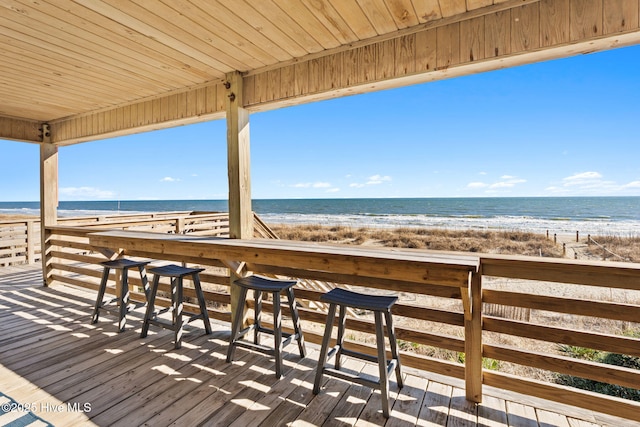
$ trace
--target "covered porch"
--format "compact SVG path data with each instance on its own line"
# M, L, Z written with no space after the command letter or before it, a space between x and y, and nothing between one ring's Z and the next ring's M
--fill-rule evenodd
M12 66L1 69L0 138L40 144L41 272L2 270L2 365L8 384L0 391L24 406L33 398L42 403L55 402L49 415L106 425L131 417L127 422L161 424L159 417L194 417L197 422L250 425L285 420L322 424L382 422L371 390L331 380L332 391L313 398L306 380L312 371L308 360L287 359L290 373L283 382L272 382L264 359L245 352L246 369L240 364L227 365L219 358L226 341L224 325L210 338L194 337L185 353L166 350L167 336L159 333L141 341L134 332L114 336L105 329L88 327L84 316L94 295L78 288L94 289L100 250L91 240L92 226L62 224L57 215L60 147L144 131L226 118L229 203L227 238L251 241L257 228L251 206L250 113L314 101L425 82L640 43L640 4L639 0L378 1L272 1L266 7L258 1L188 1L179 8L164 2L77 1L63 4L46 0L37 2L5 1L0 29L6 43L3 53ZM466 355L463 363L404 355L416 371L407 371L407 388L394 396L392 423L425 424L431 416L450 424L477 423L579 425L580 421L623 426L623 422L590 412L611 412L636 423L640 417L637 403L577 391L482 369L485 357L637 387L638 372L625 368L612 368L484 342L484 331L639 355L638 338L502 319L483 313L483 302L636 323L639 304L577 299L482 289L483 276L501 277L638 291L638 265L556 262L513 257L476 257L477 269L468 272L464 287L453 268L435 277L408 277L389 255L386 268L366 275L380 289L458 299L464 310L450 311L405 304L405 316L456 326L465 338L405 329L407 342L439 346ZM317 252L309 262L257 263L248 243L232 257L250 268L234 269L216 254L172 252L168 247L117 245L115 254L202 264L227 270L209 277L215 284L227 287L227 292L210 291L211 300L230 304L233 311L246 309L237 302L233 280L244 274L265 273L364 286L356 260L370 253L352 249L340 255L344 261L319 270L324 254ZM544 406L539 397L583 407ZM212 310L213 318L228 324L229 312ZM54 410L67 402L77 411L61 414ZM324 314L309 311L312 322L322 322ZM304 297L316 302L321 291L308 291ZM371 328L367 322L354 322L365 332ZM91 404L91 414L80 410L85 402Z

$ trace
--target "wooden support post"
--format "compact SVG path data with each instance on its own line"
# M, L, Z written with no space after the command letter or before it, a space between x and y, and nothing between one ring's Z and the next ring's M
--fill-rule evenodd
M58 190L58 147L52 144L48 124L42 124L42 135L43 142L40 146L40 188L41 242L41 254L43 281L45 286L52 284L51 273L51 269L52 259L50 255L52 248L49 242L51 236L46 227L57 224Z
M229 209L229 238L249 239L253 238L253 216L251 202L249 112L244 108L243 83L242 75L238 72L227 73L226 90L227 146L228 152ZM246 310L246 307L239 307L239 298L240 290L233 283L237 276L234 271L230 271L231 281L231 289L230 287L232 319L235 319L236 310ZM243 317L243 324L246 323L246 311Z
M26 223L27 227L26 235L27 255L27 264L33 264L35 261L35 247L36 245L34 235L34 221L28 219Z
M471 274L470 283L469 296L471 309L470 318L465 315L465 379L466 399L475 403L482 403L482 385L483 381L482 364L483 359L482 336L482 266L480 266L479 272Z

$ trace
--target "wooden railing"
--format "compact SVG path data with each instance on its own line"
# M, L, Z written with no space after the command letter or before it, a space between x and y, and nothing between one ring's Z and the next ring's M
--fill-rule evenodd
M110 215L101 215L58 219L58 224L99 229L106 228L142 230L149 230L184 234L188 233L196 235L228 235L228 217L226 213L180 211L176 212L142 213ZM40 220L35 218L0 221L0 266L5 266L37 263L41 258L41 247ZM269 230L264 227L256 227L260 232L259 236L268 236Z
M0 266L7 266L21 264L29 264L34 263L40 260L40 221L35 219L25 219L27 220L3 221L0 222Z
M482 384L611 414L640 422L640 403L561 385L519 373L525 368L540 373L539 378L564 374L634 389L640 388L640 370L562 356L557 350L561 345L581 347L640 357L640 340L637 335L621 333L640 330L640 265L631 263L595 262L528 257L477 255L480 268L471 290L476 296L475 314L482 316L477 328L463 338L470 325L464 314L460 287L412 284L401 279L371 279L354 270L350 274L262 265L249 266L256 273L297 278L358 288L397 292L401 298L394 308L397 338L401 341L401 358L404 365L462 379L472 374ZM88 227L55 226L48 229L52 246L49 276L52 281L96 290L101 271L96 264L105 259L88 242L87 233L104 228L127 228L122 224L114 227L98 224ZM202 265L206 269L202 277L211 317L230 323L229 271L222 262L196 256L180 257L141 251L127 255ZM307 341L319 343L327 312L314 308L323 290L296 289L296 298L307 302L301 311ZM361 351L372 352L373 323L365 313L348 319L348 328L355 331L350 344ZM483 306L525 309L530 313L527 319L498 317L495 310L483 312ZM489 363L483 369L467 370L474 347L486 361L496 361L498 368ZM158 223L156 231L166 231L177 225L154 219ZM350 247L349 251L360 254L365 248ZM134 292L134 298L144 299L143 294ZM194 297L193 290L188 290L185 295ZM132 225L142 222L132 218ZM262 223L255 228L268 228ZM134 277L131 285L139 285Z

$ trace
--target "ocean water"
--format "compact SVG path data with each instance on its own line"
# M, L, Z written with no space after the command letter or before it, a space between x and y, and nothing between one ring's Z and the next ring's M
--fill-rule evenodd
M268 223L342 225L354 227L369 226L390 228L403 227L431 227L455 229L485 229L529 231L539 233L576 233L598 235L640 236L640 197L523 197L519 198L395 198L373 199L303 199L253 200L253 209ZM227 200L154 200L150 201L61 201L59 207L59 216L81 216L139 212L196 211L228 211ZM38 202L0 202L0 213L38 214Z

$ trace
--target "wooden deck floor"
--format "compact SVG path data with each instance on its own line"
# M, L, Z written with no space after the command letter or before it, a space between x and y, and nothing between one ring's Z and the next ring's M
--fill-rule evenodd
M242 349L236 351L236 363L225 364L229 324L214 324L214 334L206 336L196 322L189 327L181 350L173 350L172 331L157 331L145 339L139 339L142 311L129 316L127 332L116 334L112 316L104 316L96 326L89 323L95 294L63 286L42 287L38 266L0 268L0 402L15 402L16 411L0 414L0 426L8 425L19 416L32 416L37 425L71 426L80 425L156 426L171 425L254 426L297 425L420 426L437 425L460 426L560 426L631 425L628 421L487 387L482 405L471 405L465 400L461 382L423 372L406 370L405 386L399 393L392 382L393 411L388 421L382 417L378 392L336 379L327 379L323 391L316 397L311 392L318 348L308 344L309 356L301 360L295 355L296 345L288 347L284 379L276 380L269 357ZM350 361L349 369L375 373L375 366Z

